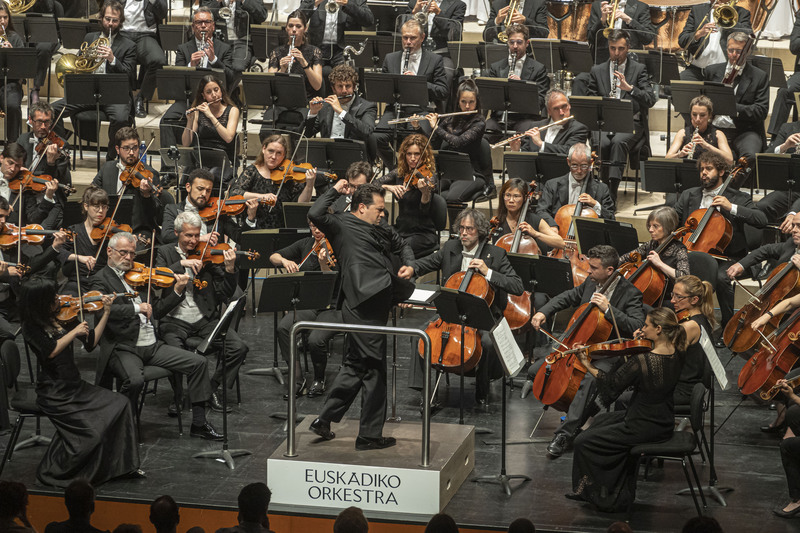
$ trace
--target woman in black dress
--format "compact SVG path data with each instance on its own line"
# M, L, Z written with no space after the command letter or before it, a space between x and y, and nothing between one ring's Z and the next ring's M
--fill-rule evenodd
M786 400L788 407L786 415L787 430L780 444L781 459L784 469L789 491L790 502L784 506L773 510L774 514L783 518L790 518L800 515L800 398L791 385L785 378L776 383L782 395Z
M520 215L530 191L529 185L523 180L519 178L513 178L505 182L501 188L499 195L502 200L499 205L497 218L499 225L492 235L492 243L495 244L502 236L516 231ZM564 241L559 234L557 226L551 227L544 218L537 214L534 205L530 205L526 214L526 219L519 224L520 230L527 235L534 238L543 254L555 248L562 249L566 247Z
M691 124L678 132L666 155L667 158L686 158L690 156L696 160L702 152L709 151L716 153L725 159L728 165L733 165L733 155L724 133L713 125L713 104L710 98L702 95L694 98L690 103L691 115Z
M591 427L577 436L574 442L574 451L572 480L573 491L567 498L593 503L600 511L615 512L623 510L635 499L635 480L632 473L636 458L631 458L629 452L634 446L644 443L667 441L672 434L674 426L673 394L680 375L686 343L686 332L678 323L676 315L671 309L659 308L648 313L644 326L635 333L655 342L652 351L632 356L609 374L596 369L584 352L580 354L582 363L597 381L598 396L593 407L595 413L603 406L610 406L624 390L632 386L634 390L627 411L616 411L596 416Z
M106 244L107 240L95 240L90 237L92 230L100 225L108 215L109 205L109 198L105 190L100 187L90 186L85 191L82 198L81 209L85 217L84 222L75 224L68 228L75 234L75 242L63 245L60 249L59 260L62 265L62 272L67 279L63 292L67 294L77 295L77 276L80 275L82 287L87 287L89 276L103 268L106 264L107 255L105 250L100 251ZM76 251L78 274L76 271Z
M38 480L48 486L66 487L77 478L87 479L95 486L117 477L129 475L144 477L139 468L138 448L132 406L125 396L83 381L74 360L73 341L80 338L89 352L96 346L108 320L113 296L103 296L104 309L93 330L85 320L68 331L55 320L59 307L55 281L40 279L34 279L21 286L20 303L23 336L34 352L41 366L36 389L37 405L53 424L57 431L37 471Z

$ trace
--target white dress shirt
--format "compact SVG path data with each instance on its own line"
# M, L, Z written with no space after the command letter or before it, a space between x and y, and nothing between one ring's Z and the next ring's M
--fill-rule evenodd
M570 171L568 178L569 192L568 199L569 197L569 204L578 204L578 199L581 193L581 189L584 182L578 182L573 176ZM598 199L596 205L592 206L591 207L599 216L602 208L599 200ZM583 180L589 179L589 175Z
M145 13L146 1L151 4L155 4L156 0L134 0L125 2L124 9L124 22L122 26L122 30L131 32L156 33L156 26L148 26L146 22Z
M701 209L710 207L714 197L719 195L721 191L723 185L721 185L713 190L709 191L703 190L702 195L700 206ZM732 204L732 208L730 212L732 216L736 216L738 207L737 204Z
M140 306L143 302L140 296L138 295L130 301L133 303L135 313L138 315L140 322L139 332L136 344L137 347L142 346L150 346L156 342L153 323L144 316L140 311ZM133 293L137 292L128 284L124 277L125 272L113 267L109 267L114 271L121 281L124 287L126 292Z
M692 64L697 67L704 68L709 65L728 61L720 45L722 31L717 31L711 33L708 37L708 44L693 62ZM715 23L715 19L713 9L710 9L708 22Z

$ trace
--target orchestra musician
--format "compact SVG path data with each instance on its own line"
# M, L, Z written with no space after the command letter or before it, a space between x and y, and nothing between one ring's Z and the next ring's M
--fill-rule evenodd
M542 0L525 0L517 3L517 12L512 15L511 24L519 24L525 26L529 29L529 33L535 37L547 37L549 32L547 23L548 13L546 2ZM510 8L510 0L493 0L491 3L489 18L486 25L486 29L493 29L492 34L496 37L497 32L503 30L503 26L508 16L508 12Z
M48 143L43 155L45 160L41 161L42 157L35 150L41 141L46 140L53 126L54 118L52 107L45 101L29 104L28 111L29 121L32 131L23 133L17 138L17 143L24 147L29 145L30 149L26 149L26 158L23 165L25 168L32 169L35 175L45 174L57 179L59 183L68 185L72 184L68 152L70 147L64 139L60 139L65 142L63 149L59 150L55 143Z
M58 188L58 180L54 178L45 184L45 190L42 194L27 190L22 191L23 202L22 219L22 224L49 224L54 226L47 229L55 229L55 225L60 222L62 208L56 199L56 192ZM10 189L9 184L15 179L19 180L19 175L27 170L23 165L27 157L27 151L19 143L7 143L0 155L0 195L8 201L11 206L17 206L18 194ZM20 213L16 211L13 217L16 225L20 223L19 217Z
M241 76L241 73L245 71L254 63L253 46L250 32L253 25L263 24L267 18L267 11L263 2L248 0L201 0L200 5L211 10L214 16L215 27L219 27L222 40L232 46L232 59L231 68L235 74L231 87L236 87ZM225 8L230 11L230 16L223 18L220 14Z
M130 87L134 87L136 67L136 44L119 33L125 15L123 6L116 0L106 0L100 10L101 32L93 32L86 35L83 42L88 46L101 37L107 37L111 43L107 46L98 46L98 54L100 58L105 59L94 72L95 74L114 73L120 73L127 74L130 81ZM108 135L108 143L106 156L107 160L115 160L116 154L114 149L116 132L123 127L130 125L131 108L133 100L132 91L129 91L130 101L123 104L115 104L101 105L100 109L105 113L109 120ZM52 104L53 112L56 117L62 115L54 131L64 139L66 135L63 123L64 118L71 117L82 111L95 110L95 105L85 105L71 104L63 98Z
M20 136L22 125L22 113L21 109L22 97L22 80L8 80L7 86L0 81L0 104L6 114L5 121L7 121L5 132L7 139L15 139ZM16 31L8 6L5 2L0 2L0 23L3 40L1 46L5 48L25 48L26 44L23 39Z
M566 155L572 145L579 143L586 143L590 133L588 128L576 119L572 119L563 124L554 125L552 124L571 116L571 107L566 93L559 88L550 88L545 97L545 102L548 118L534 123L531 128L526 131L523 139L511 141L510 146L512 150L517 151L552 153ZM548 127L543 137L539 128Z
M37 62L36 73L33 79L33 84L28 94L28 101L29 105L39 102L39 90L47 82L47 76L50 70L53 54L60 48L61 44L56 37L51 41L33 42L37 51ZM38 0L28 9L27 13L53 14L56 20L64 17L64 8L61 4L54 0Z
M385 326L392 306L409 298L415 286L408 280L413 274L413 253L408 245L389 228L380 224L385 212L384 191L375 184L363 184L354 193L352 203L354 207L349 213L329 214L329 209L348 185L341 179L334 186L316 200L308 215L311 222L324 232L331 244L342 276L340 296L343 324ZM320 414L310 425L310 430L328 441L336 436L330 427L331 422L339 423L361 390L362 394L359 430L355 445L356 451L386 448L396 444L395 438L383 436L383 428L386 418L386 336L380 334L352 333L342 368L333 383ZM400 254L403 266L395 273L390 254Z
M744 224L763 229L767 222L766 215L756 208L750 195L733 187L729 187L721 194L723 179L729 168L722 156L706 151L698 159L698 167L702 186L686 189L679 195L675 207L680 223L685 224L688 217L698 208L718 207L720 213L734 226L731 241L724 252L728 259L719 263L716 286L722 319L722 324L727 324L733 315L733 303L734 289L728 278L727 269L746 255L746 246L747 242L744 231ZM717 347L724 347L721 337L717 342Z
M62 273L67 280L61 291L66 294L78 295L78 276L80 276L80 287L89 287L89 277L105 267L107 254L102 250L107 243L107 239L92 239L91 234L93 230L101 225L109 213L109 196L102 187L90 186L84 191L81 202L81 211L84 217L84 221L71 225L68 229L74 234L74 243L68 246L62 246L59 250L59 261L62 266Z
M426 37L433 41L433 49L449 59L449 52L447 48L448 41L461 41L463 24L467 8L466 4L461 0L443 0L439 3L435 0L409 0L406 14L416 15L426 9L427 23L425 27ZM449 65L445 64L446 70Z
M774 514L783 518L793 518L800 513L800 436L800 399L788 382L784 379L776 383L783 395L788 399L789 405L787 410L786 419L788 428L780 443L781 458L789 490L790 502L781 508L772 509Z
M609 24L613 14L614 20L613 29L625 30L629 35L630 48L638 50L653 42L657 34L657 30L653 25L648 4L637 0L618 0L616 12L614 12L615 1L593 0L589 18L587 39L596 64L602 63L609 59L608 42L603 31L610 28Z
M331 207L331 213L337 213L350 212L352 205L352 198L353 194L358 187L371 181L372 177L372 165L365 161L357 161L350 164L346 172L346 177L347 185L343 188L342 193L336 201Z
M687 346L684 362L679 379L674 392L674 401L676 405L690 405L693 386L697 383L705 383L707 387L711 384L707 382L710 377L710 365L700 342L703 329L710 340L716 321L714 315L713 288L709 282L700 280L696 275L685 275L677 278L671 292L670 301L676 313L686 315L680 322L687 335Z
M529 36L529 30L527 26L520 24L511 24L506 30L508 37L507 43L509 52L508 58L499 60L490 66L488 77L536 82L538 91L539 115L545 110L546 96L550 87L550 80L545 66L528 54ZM533 125L538 115L524 113L508 112L505 129L516 131L520 133L529 130ZM497 142L501 135L503 120L505 113L501 110L495 110L491 117L487 119L487 129L495 133L491 135L490 142Z
M718 154L730 165L734 162L732 153L725 134L713 124L713 104L710 98L703 94L692 99L690 103L691 115L691 123L677 133L667 153L665 158L684 158L697 159L702 152L709 151Z
M554 313L590 302L597 307L605 319L612 323L616 322L621 336L631 338L634 332L644 324L645 318L641 292L624 277L618 275L603 295L596 290L606 283L619 266L619 255L613 247L606 245L596 245L586 252L590 274L582 284L551 299L532 316L531 324L538 331ZM586 421L593 413L588 409L592 402L596 385L594 376L590 373L586 373L568 409L565 420L556 430L554 437L547 448L547 453L554 458L560 457L575 438ZM619 361L619 357L609 357L592 363L605 372L611 371ZM529 370L529 379L533 380L543 365L544 359L533 364Z
M787 190L774 190L765 195L762 199L756 202L757 208L765 213L770 224L779 224L781 233L787 234L792 232L794 214L800 211L800 198L794 199L793 204L789 203L790 198ZM777 134L773 135L770 143L766 153L779 153L793 154L798 153L800 144L800 122L796 121L781 125Z
M773 103L772 111L768 131L773 137L773 145L775 134L779 135L782 128L786 125L790 112L795 105L794 94L800 90L800 18L796 17L793 26L789 41L789 49L792 54L796 56L794 72L787 80L786 87L780 87ZM768 151L772 151L771 147Z
M615 220L616 207L607 185L594 179L591 174L592 168L592 155L586 143L578 143L570 147L567 157L570 172L566 175L547 180L543 188L542 195L537 206L537 213L544 217L549 217L548 221L553 224L557 211L564 205L574 204L580 201L595 211L601 219Z
M737 157L746 157L750 168L754 167L756 153L762 152L765 145L764 119L767 115L769 104L769 80L766 72L747 62L734 81L737 115L736 119L726 115L717 115L712 123L726 135L729 144L735 151ZM727 42L727 62L711 64L703 70L706 81L722 82L728 71L738 61L750 37L745 32L735 32L730 35Z
M518 225L518 220L530 190L530 185L520 178L511 178L502 185L498 196L503 200L499 203L497 216L499 225L492 236L494 244L501 237L506 234L515 233L518 228L525 234L535 239L543 255L552 249L563 249L565 245L563 238L559 235L557 226L551 226L547 219L532 209L528 209L525 220Z

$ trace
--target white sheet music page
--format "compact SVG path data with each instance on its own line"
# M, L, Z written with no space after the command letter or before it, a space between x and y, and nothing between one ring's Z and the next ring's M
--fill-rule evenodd
M700 343L704 351L719 384L720 384L721 390L727 390L729 386L729 382L724 368L719 358L716 350L711 340L707 334L704 328L701 328L701 334Z
M500 321L490 332L496 350L507 375L512 378L517 375L524 365L525 361L524 357L514 338L506 319L502 318Z

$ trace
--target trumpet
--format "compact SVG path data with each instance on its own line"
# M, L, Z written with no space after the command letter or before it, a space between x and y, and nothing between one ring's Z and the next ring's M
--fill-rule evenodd
M508 35L505 29L511 24L513 16L517 11L519 4L519 0L511 0L508 7L509 7L506 17L502 25L505 28L497 34L497 38L500 42L507 43L508 39Z
M230 7L229 0L224 0L224 5L218 10L218 14L221 19L228 21L233 15L232 9Z
M522 138L528 133L523 131L523 133L517 134L490 146L494 148L500 147ZM575 117L571 115L564 118L545 125L539 128L539 132L544 131L553 126L561 125L574 118Z
M686 158L689 160L693 160L694 158L695 153L696 149L696 144L693 140L690 144L691 144L690 151ZM692 138L699 133L699 127L695 127L695 128L692 134Z
M393 125L397 124L408 123L425 119L425 116L415 115L414 116L396 119L388 121L387 125ZM472 110L468 111L464 111L439 114L437 118L444 118L452 116L462 115L473 114L477 112L477 110Z
M188 109L185 113L187 115L191 114L199 110L199 109L202 104L199 105ZM221 101L222 101L222 97L216 99L209 102L204 102L207 103L210 107L210 105L215 104Z
M290 58L289 63L287 66L287 73L290 73L295 60L294 56L292 54L293 49L294 51L295 46L295 42L296 36L292 34L291 38L291 42L289 48L288 54Z
M616 13L619 8L620 0L614 0L612 11L608 18L608 25L603 31L603 35L607 40L614 28L616 21Z
M423 28L427 28L428 16L428 11L430 7L433 0L427 0L424 4L420 11L414 14L413 17Z

